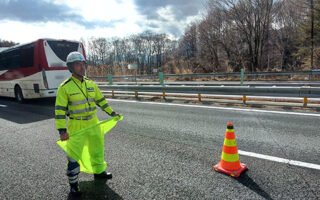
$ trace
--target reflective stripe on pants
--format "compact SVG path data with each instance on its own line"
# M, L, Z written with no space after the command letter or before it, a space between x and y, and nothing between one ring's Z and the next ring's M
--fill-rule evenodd
M67 168L67 175L69 180L69 184L73 184L78 183L78 175L80 172L80 166L77 162L77 161L67 156L68 161Z

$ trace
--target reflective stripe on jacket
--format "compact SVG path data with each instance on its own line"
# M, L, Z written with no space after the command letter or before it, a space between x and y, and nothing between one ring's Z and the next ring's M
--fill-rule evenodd
M100 90L94 82L90 80L85 77L82 82L73 76L63 82L59 87L57 93L55 105L55 119L56 129L66 129L66 116L67 114L71 117L75 118L81 116L88 116L97 113L96 106L97 105L103 110L110 115L113 111L102 94Z

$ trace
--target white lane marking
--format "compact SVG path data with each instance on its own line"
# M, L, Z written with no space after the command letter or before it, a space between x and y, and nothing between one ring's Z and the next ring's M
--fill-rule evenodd
M283 163L296 166L308 168L320 170L320 165L311 163L309 163L298 161L287 159L271 156L260 154L251 152L241 151L243 150L238 150L238 154L241 155L253 157L276 162Z
M7 105L1 105L0 103L0 107L7 107Z
M233 110L238 111L253 112L268 113L279 114L294 115L307 116L320 117L320 114L310 113L289 112L279 111L264 110L250 109L237 108L225 107L208 106L196 105L177 104L170 103L152 102L145 102L126 100L112 99L108 99L108 101L115 101L131 103L150 104L161 105L174 106L187 107L204 108L224 110Z

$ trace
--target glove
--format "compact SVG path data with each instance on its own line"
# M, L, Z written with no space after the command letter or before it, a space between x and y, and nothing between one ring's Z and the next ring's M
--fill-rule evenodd
M118 116L121 116L121 114L113 112L111 114L112 117Z

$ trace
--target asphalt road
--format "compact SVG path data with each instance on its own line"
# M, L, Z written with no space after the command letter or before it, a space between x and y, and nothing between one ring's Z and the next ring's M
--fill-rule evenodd
M107 134L105 145L105 155L109 170L113 173L114 178L105 183L94 181L92 175L80 173L80 186L83 193L82 199L320 199L320 170L297 166L240 154L240 161L248 165L248 170L237 179L214 171L212 167L220 161L226 126L229 121L233 122L239 150L249 152L320 165L319 124L320 114L308 115L276 112L270 113L253 110L247 110L217 107L185 106L181 105L144 103L110 100L109 104L118 112L123 114L124 120L118 123L116 127ZM68 199L68 181L65 175L66 161L65 155L55 142L59 138L54 126L54 100L36 100L30 101L26 104L19 104L8 98L0 98L0 131L1 135L0 146L0 199ZM108 117L100 110L98 115L101 120Z

